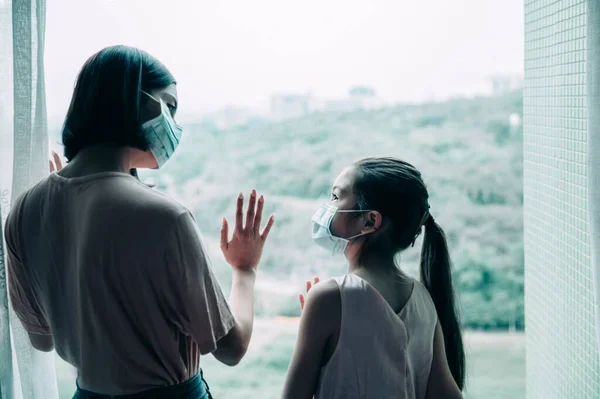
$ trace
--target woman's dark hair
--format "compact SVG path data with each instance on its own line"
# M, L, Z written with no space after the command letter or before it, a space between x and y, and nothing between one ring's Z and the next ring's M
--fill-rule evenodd
M119 45L105 48L92 56L87 60L79 73L62 131L62 140L64 147L64 154L68 161L75 157L80 150L90 145L111 144L121 147L133 147L144 151L148 149L148 144L141 131L140 110L141 92L164 88L175 83L174 77L162 63L148 53L133 47Z
M387 158L366 158L355 163L355 174L354 191L357 201L357 209L375 210L381 213L385 224L383 234L377 241L366 240L361 256L366 256L374 251L387 251L394 255L412 245L424 226L425 231L421 255L420 276L422 282L429 292L433 300L444 336L446 355L451 372L459 388L463 390L465 379L465 357L461 330L452 282L451 262L444 232L429 212L429 195L420 173L414 166L398 159L386 157Z

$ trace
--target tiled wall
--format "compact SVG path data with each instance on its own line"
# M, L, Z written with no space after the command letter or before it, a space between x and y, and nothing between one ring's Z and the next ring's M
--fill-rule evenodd
M525 0L524 176L525 264L525 289L527 356L527 397L572 399L600 398L600 366L595 326L593 280L587 210L588 154L588 114L586 93L587 75L587 3L595 0Z

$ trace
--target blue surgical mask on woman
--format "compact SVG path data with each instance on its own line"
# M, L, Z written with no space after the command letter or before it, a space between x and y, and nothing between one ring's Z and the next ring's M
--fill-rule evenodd
M332 255L343 253L351 240L371 233L362 233L346 238L336 237L331 232L331 223L336 213L344 213L369 212L361 210L340 210L335 206L328 204L323 204L316 212L312 218L313 229L312 234L312 238L316 244L332 252Z
M161 108L161 113L156 117L142 124L141 128L148 142L149 148L151 152L157 161L159 168L163 167L173 154L179 144L182 134L182 128L174 120L166 104L161 100L154 97L146 92L141 91L155 101L159 103Z

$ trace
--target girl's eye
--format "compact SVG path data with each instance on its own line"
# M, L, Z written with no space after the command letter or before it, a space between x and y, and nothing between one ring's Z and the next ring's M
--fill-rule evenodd
M339 199L336 194L332 193L331 195L331 199L333 200L337 200Z

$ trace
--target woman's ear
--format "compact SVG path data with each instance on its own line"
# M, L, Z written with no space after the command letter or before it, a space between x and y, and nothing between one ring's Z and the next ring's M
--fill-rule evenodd
M362 233L371 233L378 230L382 224L382 215L377 211L369 211L365 216L365 227L363 228Z

